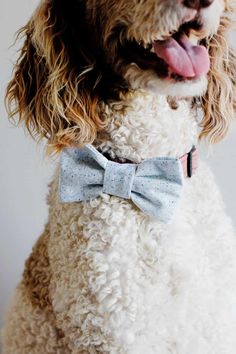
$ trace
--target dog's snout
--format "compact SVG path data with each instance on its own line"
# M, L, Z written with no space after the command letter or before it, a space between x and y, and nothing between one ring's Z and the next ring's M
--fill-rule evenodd
M186 7L193 9L200 10L198 9L204 8L210 6L213 2L215 0L184 0L183 3Z

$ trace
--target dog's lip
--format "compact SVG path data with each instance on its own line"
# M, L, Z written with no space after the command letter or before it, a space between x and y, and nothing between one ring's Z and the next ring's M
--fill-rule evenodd
M187 16L180 21L177 27L173 28L171 28L167 31L164 33L160 33L158 30L151 35L151 39L149 43L143 43L143 47L147 46L157 40L166 40L172 36L176 34L184 32L188 37L190 35L192 31L200 37L201 37L201 32L204 32L204 22L201 16L195 12L194 12L192 16ZM138 42L142 43L142 40L138 41Z
M165 37L159 34L159 38L153 36L148 44L141 41L132 40L127 42L127 46L123 46L123 54L127 61L136 63L142 70L153 70L159 78L164 80L179 81L183 81L194 82L208 72L210 64L209 56L206 48L202 45L204 36L204 29L200 18L196 17L190 21L180 23L179 27L176 31L172 31L169 35ZM160 46L165 46L169 42L173 44L172 48L176 49L176 53L182 53L185 64L191 66L189 70L179 69L178 64L171 59L170 58L170 53L166 52L163 55L163 50L160 49ZM202 65L198 63L199 58L205 62ZM178 39L182 36L187 37L182 41Z
M210 62L209 55L207 49L203 46L198 44L194 44L188 36L184 33L181 33L177 36L170 36L167 40L163 41L155 41L153 45L153 51L157 56L165 61L173 73L181 76L185 78L194 78L202 76L208 73L210 66Z
M204 32L204 28L202 20L199 16L192 16L182 22L176 31L171 31L169 35L158 39L153 38L152 42L146 46L146 50L149 51L155 55L157 59L161 59L166 65L166 71L169 74L162 77L165 78L170 78L180 80L195 80L204 75L207 74L210 68L210 61L208 51L200 42ZM158 72L158 67L156 71Z

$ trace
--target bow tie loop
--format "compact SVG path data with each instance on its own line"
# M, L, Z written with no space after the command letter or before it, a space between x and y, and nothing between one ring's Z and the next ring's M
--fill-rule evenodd
M119 197L126 199L130 199L134 180L137 167L135 164L122 164L111 161L108 161L105 171L104 175L103 188L103 193Z

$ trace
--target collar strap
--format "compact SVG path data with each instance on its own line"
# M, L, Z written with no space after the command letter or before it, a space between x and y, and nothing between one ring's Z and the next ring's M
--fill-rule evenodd
M187 153L181 157L179 158L182 164L184 175L186 177L191 178L193 174L194 174L198 167L198 151L194 145L191 150Z
M180 157L179 159L182 165L183 169L184 176L187 178L191 178L193 174L194 174L198 167L198 151L194 145L191 150L187 153ZM113 160L111 157L108 153L107 153L102 154L109 160L115 162L123 164L127 163L131 164L134 163L134 162L128 159L121 159L117 157L116 156Z

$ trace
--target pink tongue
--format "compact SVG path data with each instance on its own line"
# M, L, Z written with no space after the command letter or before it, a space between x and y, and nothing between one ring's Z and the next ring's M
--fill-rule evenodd
M154 50L157 56L163 59L169 66L172 71L173 72L186 78L189 77L198 77L205 74L209 71L210 67L210 61L209 56L207 50L204 46L197 45L193 45L186 35L183 34L177 41L172 36L170 39L163 41L158 41L154 43Z

